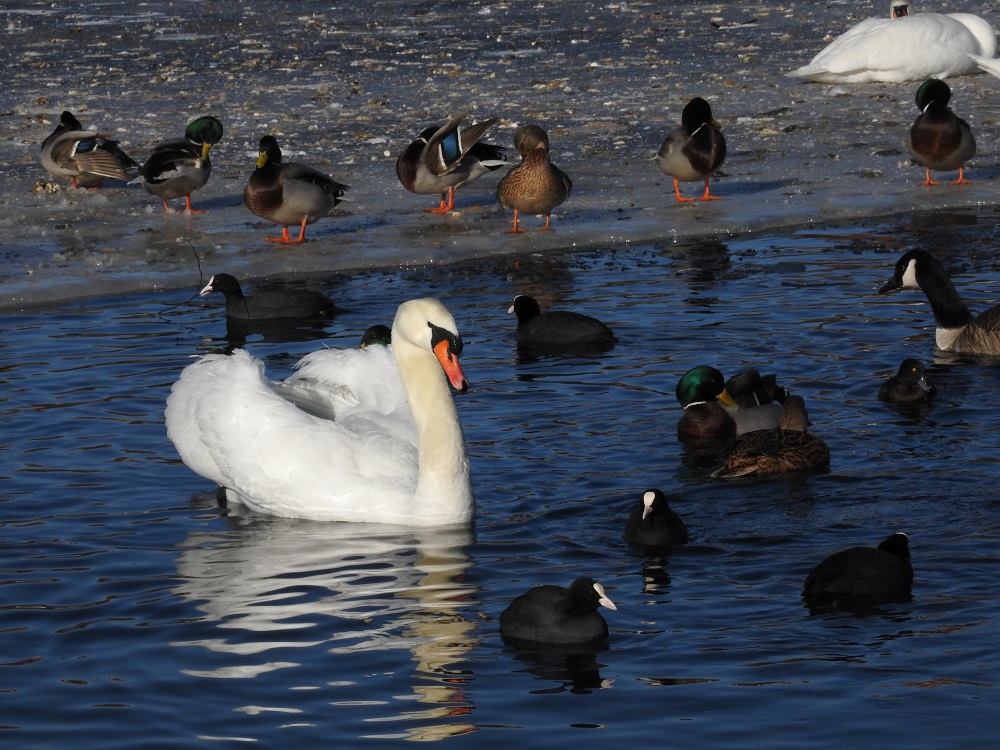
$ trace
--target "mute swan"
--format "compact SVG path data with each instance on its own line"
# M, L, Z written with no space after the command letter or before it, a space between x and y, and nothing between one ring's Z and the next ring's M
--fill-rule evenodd
M497 122L497 118L476 123L465 129L458 127L466 115L459 115L444 125L427 128L399 156L396 163L396 174L401 183L408 191L418 194L441 194L440 206L424 210L430 213L443 214L454 209L454 190L500 167L505 163L504 148L479 142L491 126Z
M513 228L505 232L515 234L525 232L519 225L519 214L527 213L533 215L545 214L545 225L536 231L554 230L550 225L551 211L566 201L572 191L572 183L569 177L551 162L549 154L550 145L547 133L537 125L521 126L514 134L514 144L522 158L521 163L510 170L498 183L496 196L502 208L514 210Z
M970 55L994 58L997 46L995 31L989 22L973 14L961 13L947 14L929 13L913 14L913 3L902 0L890 0L890 18L870 19L861 22L833 41L815 56L809 64L792 71L787 75L829 83L900 82L957 76L978 72L978 64Z
M688 102L682 111L681 126L670 133L662 144L656 158L662 172L672 178L677 202L690 202L697 199L682 197L679 188L679 181L691 182L704 181L705 191L700 200L719 200L723 198L710 195L709 177L721 167L726 155L726 141L713 117L710 105L703 98L697 97Z
M185 369L169 395L165 414L168 435L185 463L197 473L227 488L229 498L265 514L328 521L374 522L427 526L467 523L473 519L474 505L463 433L447 383L462 391L469 386L458 362L463 345L453 318L442 303L431 298L403 302L394 318L391 347L316 351L300 361L297 373L280 384L265 380L262 363L239 349L230 356L208 355Z
M968 354L1000 355L1000 305L991 307L974 317L965 302L961 299L948 275L938 260L925 250L917 249L907 252L898 259L891 279L880 290L880 294L903 288L916 288L925 292L936 322L935 344L942 350Z

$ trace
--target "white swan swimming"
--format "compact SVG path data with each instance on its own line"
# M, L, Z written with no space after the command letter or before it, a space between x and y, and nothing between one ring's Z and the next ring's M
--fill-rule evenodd
M462 391L469 386L458 362L463 343L453 318L441 301L421 298L400 304L393 322L391 347L317 351L303 358L295 375L278 384L265 379L262 363L240 349L230 355L208 355L186 368L174 385L165 411L167 432L188 468L226 488L228 497L256 511L272 515L328 521L374 522L427 526L467 523L473 520L474 505L463 433L447 383Z
M994 58L997 47L996 34L991 24L981 17L966 13L941 14L935 13L913 14L913 4L904 0L890 0L890 18L867 19L834 40L807 65L792 71L787 75L830 83L900 82L949 77L979 72L979 64L972 56Z

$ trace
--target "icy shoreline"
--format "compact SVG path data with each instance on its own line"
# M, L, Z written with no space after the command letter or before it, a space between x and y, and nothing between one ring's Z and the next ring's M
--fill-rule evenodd
M0 53L11 74L0 108L7 135L2 156L0 310L15 310L101 294L192 289L199 280L194 250L206 275L223 270L246 279L424 264L527 252L626 246L705 236L724 239L781 229L944 208L966 209L997 205L998 162L992 97L1000 82L986 74L950 79L954 107L975 129L980 151L966 171L972 186L917 187L923 175L903 149L902 138L917 112L912 100L916 84L829 85L800 83L782 75L810 59L831 35L884 10L882 2L832 3L803 13L782 5L681 2L666 8L646 3L458 3L376 2L356 10L306 0L287 10L262 3L150 2L137 6L110 0L94 10L65 14L46 2L0 8L9 43ZM507 146L518 123L537 122L550 130L554 159L574 180L574 194L554 215L555 233L505 235L509 223L492 196L498 175L486 177L457 193L457 212L440 218L423 212L435 199L406 193L394 176L395 157L418 130L455 112L503 118L486 139ZM98 191L30 192L37 180L49 178L38 163L38 148L64 108L72 109L85 124L112 133L140 161L157 140L178 135L197 114L215 114L225 122L226 136L213 153L215 171L209 185L192 198L201 216L163 215L159 202L135 186L110 186ZM263 242L276 231L241 206L242 187L252 167L258 137L275 132L289 157L311 162L352 187L343 213L310 226L305 246L282 247ZM651 157L691 96L709 99L729 141L729 155L714 189L725 201L679 205ZM966 3L960 8L926 1L923 11L964 10L992 18L996 3Z

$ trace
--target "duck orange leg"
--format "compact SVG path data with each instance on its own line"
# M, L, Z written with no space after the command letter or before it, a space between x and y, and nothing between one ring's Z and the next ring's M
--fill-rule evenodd
M202 210L197 210L192 207L191 202L190 194L185 196L186 200L186 208L181 211L181 213L185 212L192 214L200 214L205 212Z
M974 184L969 181L964 179L963 172L963 168L959 166L959 174L958 179L949 184L955 185L962 184Z
M926 174L926 178L924 182L918 183L918 186L924 186L939 185L940 183L931 179L930 171L929 168L925 168Z
M679 188L679 181L676 179L673 180L676 198L679 203L688 202L692 202L696 199L690 198L686 198L681 195Z
M423 209L427 212L435 214L444 214L454 209L454 188L452 187L446 193L442 193L440 203L438 207L427 209Z
M699 200L705 201L716 200L720 200L724 199L720 196L714 196L710 194L710 188L709 179L706 177L704 181L705 185L705 189L704 193Z
M300 232L298 237L294 239L290 236L287 225L282 227L282 237L266 237L265 240L269 242L273 242L285 244L294 244L303 243L305 240L305 231L307 220L303 219L301 226Z
M519 227L518 219L519 219L518 211L515 208L514 212L513 227L505 232L506 233L516 234L519 233L523 233L526 231Z
M545 222L544 226L534 231L537 232L549 230L547 231L556 231L553 227L550 226L550 214L546 214Z

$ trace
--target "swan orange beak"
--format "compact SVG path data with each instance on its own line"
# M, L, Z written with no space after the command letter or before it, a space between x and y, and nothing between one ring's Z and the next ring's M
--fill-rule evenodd
M449 341L443 340L433 347L434 353L442 367L452 387L461 392L467 391L469 384L462 370L457 356L451 353Z

